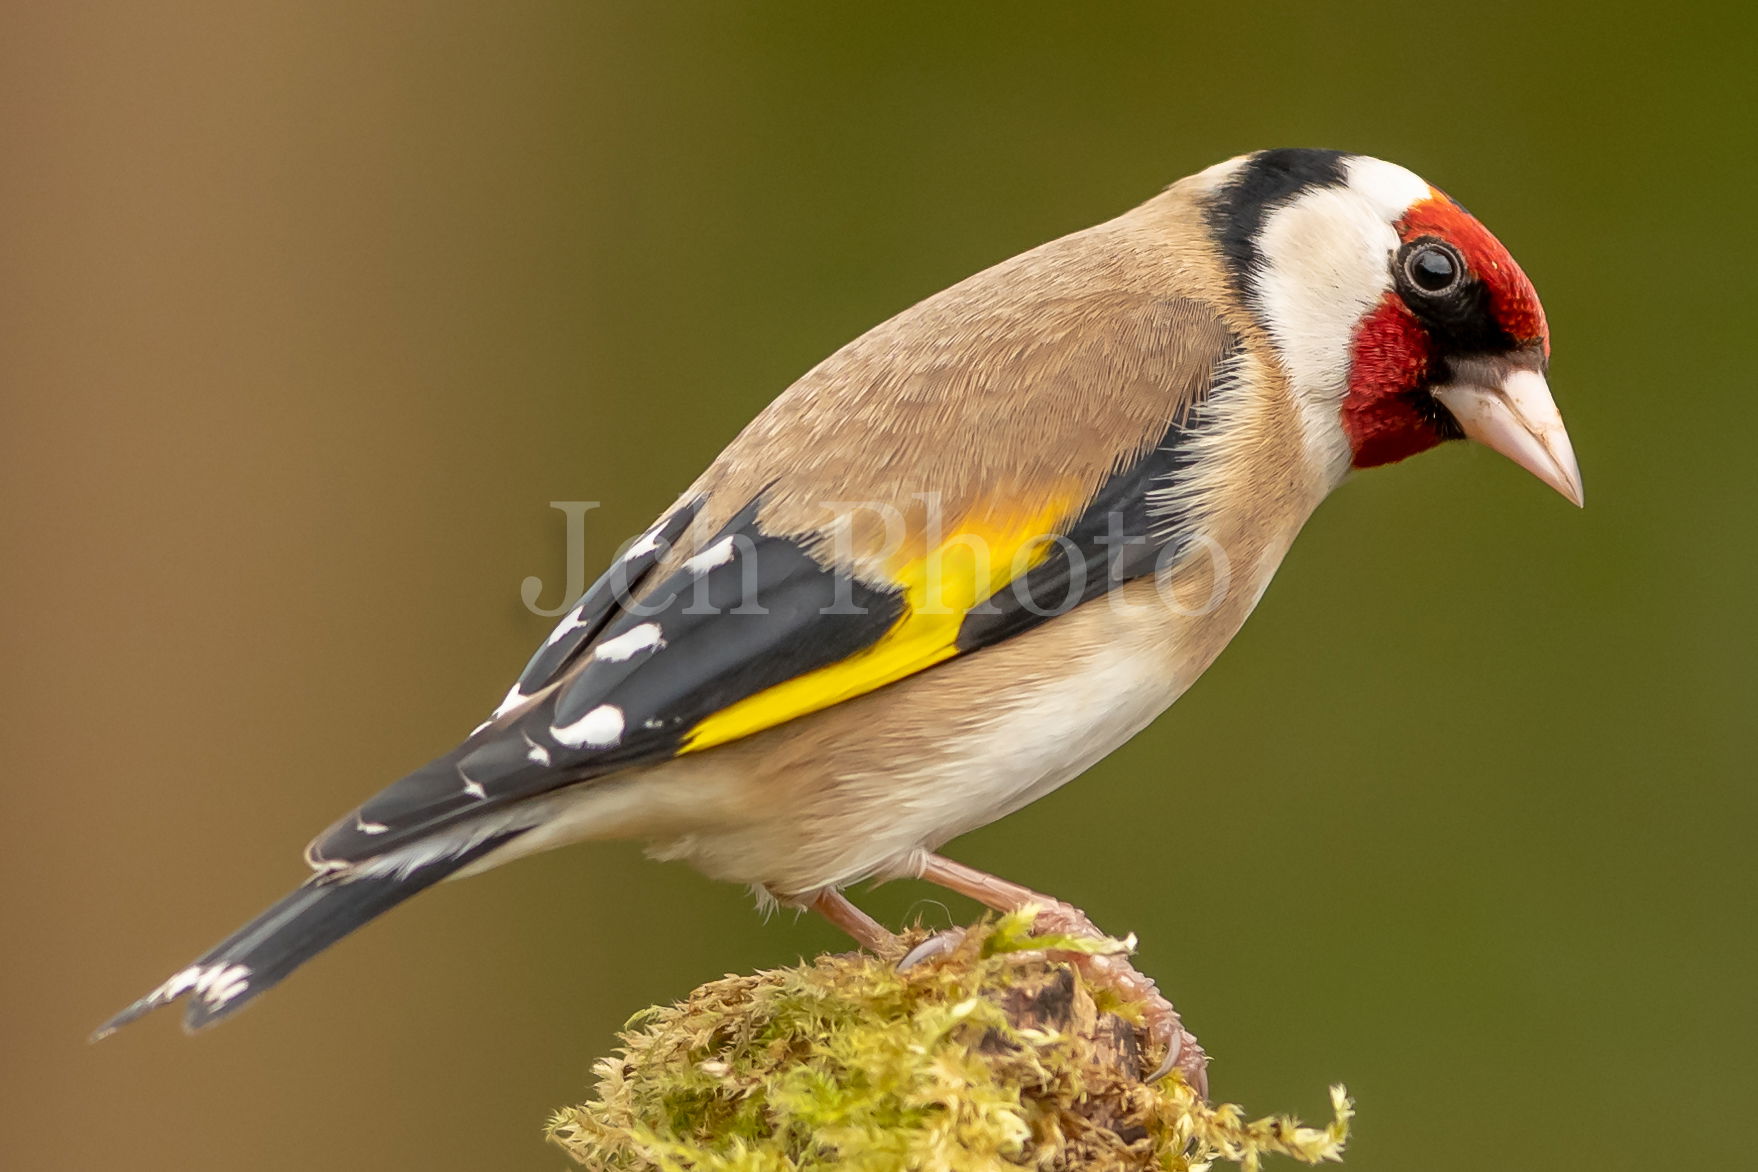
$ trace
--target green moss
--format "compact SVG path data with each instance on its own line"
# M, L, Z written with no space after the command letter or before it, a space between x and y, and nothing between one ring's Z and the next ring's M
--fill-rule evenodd
M1223 1159L1255 1169L1263 1154L1286 1154L1310 1163L1340 1158L1351 1109L1340 1088L1333 1088L1335 1119L1321 1130L1281 1117L1248 1122L1236 1106L1208 1106L1175 1077L1147 1086L1139 1078L1154 1064L1138 1051L1128 1006L1111 1006L1052 951L1122 950L1117 942L1034 937L1023 913L974 928L953 953L898 973L893 956L837 955L792 968L711 981L678 1005L648 1009L627 1024L620 1055L597 1064L597 1099L557 1113L548 1135L577 1161L591 1168L677 1172L788 1172L833 1168L861 1172L928 1169L962 1172L995 1169L1193 1169Z

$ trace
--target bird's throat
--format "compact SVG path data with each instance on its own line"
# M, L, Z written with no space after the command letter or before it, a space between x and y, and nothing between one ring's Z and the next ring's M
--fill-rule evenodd
M1342 405L1342 422L1352 448L1352 465L1360 469L1395 462L1433 447L1448 437L1433 416L1422 410L1419 397L1432 372L1432 342L1425 328L1390 290L1376 309L1364 318L1353 339L1349 388Z

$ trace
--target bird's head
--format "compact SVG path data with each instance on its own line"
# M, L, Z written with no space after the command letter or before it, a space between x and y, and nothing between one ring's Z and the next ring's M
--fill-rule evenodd
M1454 438L1472 438L1508 457L1579 506L1583 502L1580 474L1567 434L1546 382L1550 343L1545 316L1532 284L1502 244L1462 206L1403 167L1374 158L1331 151L1290 149L1265 151L1225 162L1195 178L1206 191L1209 221L1236 287L1269 336L1299 400L1316 455L1339 468L1387 464Z

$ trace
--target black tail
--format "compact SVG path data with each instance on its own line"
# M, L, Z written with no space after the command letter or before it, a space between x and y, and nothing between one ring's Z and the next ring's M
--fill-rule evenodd
M154 1009L188 995L184 1026L190 1033L229 1016L286 977L300 965L362 925L517 836L517 832L490 837L454 857L426 861L405 872L391 871L357 877L317 877L296 889L183 970L100 1026L92 1038L97 1041Z

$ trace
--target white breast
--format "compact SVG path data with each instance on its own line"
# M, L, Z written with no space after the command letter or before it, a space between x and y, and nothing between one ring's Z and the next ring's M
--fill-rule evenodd
M1113 646L1071 675L1023 689L985 731L960 745L958 756L944 764L943 784L932 787L917 816L907 819L898 836L929 849L1025 806L1072 779L1132 737L1175 701L1190 681L1171 678L1155 657Z
M926 722L933 730L910 757L861 766L840 778L838 802L857 794L865 810L856 825L838 818L810 819L804 825L818 827L786 860L785 874L776 877L782 890L799 891L918 872L922 853L1017 810L1073 778L1135 734L1174 701L1190 681L1167 672L1163 651L1109 643L1084 647L1079 667L1022 679L1006 694L991 693L981 711L937 712ZM749 845L704 835L692 841L691 860L710 871L740 855L755 856Z

